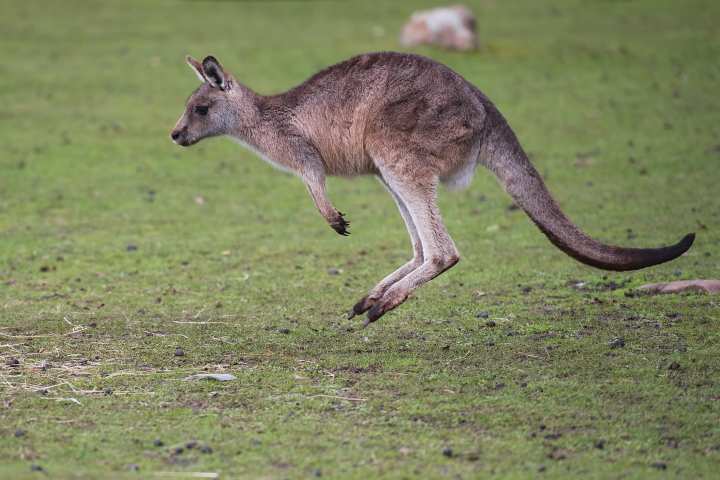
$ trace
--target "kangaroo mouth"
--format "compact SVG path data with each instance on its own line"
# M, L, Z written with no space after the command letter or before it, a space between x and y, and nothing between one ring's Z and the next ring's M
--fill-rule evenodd
M180 146L184 147L188 147L193 145L199 141L195 139L182 138L180 138L173 141Z

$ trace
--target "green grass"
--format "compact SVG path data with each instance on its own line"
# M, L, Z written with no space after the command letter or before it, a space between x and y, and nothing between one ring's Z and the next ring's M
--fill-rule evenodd
M222 478L529 478L585 478L714 477L720 462L720 300L708 295L626 296L644 282L719 277L720 245L720 40L717 2L617 1L556 3L476 1L482 49L474 55L419 49L452 67L488 94L503 111L566 212L586 231L601 239L634 246L671 243L690 230L699 233L692 251L672 263L639 272L614 275L579 265L550 245L483 169L468 191L442 194L440 207L464 259L456 268L421 289L405 305L365 331L343 313L377 281L411 255L409 241L391 199L374 179L330 180L330 197L352 222L352 236L343 239L325 225L298 179L278 172L229 141L215 138L185 151L169 142L168 134L197 81L182 56L215 54L239 79L263 94L293 87L320 68L360 52L398 48L396 32L413 9L431 2L49 2L4 0L0 6L0 100L0 478L43 477L30 467L39 464L50 478L152 478L155 472L218 472ZM233 373L238 380L222 383L182 381L188 375L204 371ZM177 453L174 449L194 439L200 446ZM609 347L616 337L624 338L624 348Z

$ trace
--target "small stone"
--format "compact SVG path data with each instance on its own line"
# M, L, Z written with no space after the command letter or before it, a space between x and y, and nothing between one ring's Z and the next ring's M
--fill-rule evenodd
M113 389L108 387L109 388L105 388L104 391L103 391L106 396L112 395L113 393Z
M605 440L603 439L599 439L601 440L597 440L594 444L594 448L603 450L605 445Z
M17 358L11 357L5 361L6 366L13 367L17 367L20 365L20 361Z
M442 451L443 456L450 458L452 458L454 454L453 450L449 447L445 447Z
M156 447L160 447L164 446L164 442L160 439L156 439L153 441L153 445Z
M126 247L126 251L130 252L139 250L138 249L138 246L134 244L128 244Z
M546 466L544 465L540 465L538 468L538 472L545 472L546 470Z
M185 356L185 352L184 351L181 347L177 347L175 350L174 355L179 357L180 356Z
M339 275L341 272L341 270L336 268L329 268L326 272L330 275Z
M667 464L664 462L655 462L651 464L651 467L660 470L666 470L667 468Z
M314 469L313 472L313 476L316 477L322 477L322 471L319 469Z
M492 320L490 320L485 323L485 325L488 327L494 327L496 326L496 322Z
M18 438L25 436L27 432L25 430L21 429L16 429L15 433L14 434L15 437Z
M677 362L673 361L668 367L669 370L679 370L680 368L680 364Z
M183 447L177 447L173 450L173 454L178 455L182 454L185 450Z
M546 456L549 458L556 461L565 460L567 457L567 452L563 449L559 448L555 448Z
M478 318L487 319L489 316L489 312L485 311L481 311L476 314L476 318Z
M30 468L32 472L33 471L36 472L40 472L44 471L44 468L40 465L36 464L32 464Z
M198 444L198 442L194 440L191 441L187 442L186 442L185 446L187 449L191 449L195 448Z
M213 453L213 449L209 446L208 445L204 445L200 447L199 451L204 454L209 454Z
M128 467L129 470L132 471L139 471L140 469L139 465L135 464L129 464Z
M614 349L617 348L621 348L625 346L625 342L624 338L620 337L618 337L611 339L608 343L610 347L610 348Z
M286 328L279 328L278 331L278 333L284 334L288 334L290 333L290 329Z

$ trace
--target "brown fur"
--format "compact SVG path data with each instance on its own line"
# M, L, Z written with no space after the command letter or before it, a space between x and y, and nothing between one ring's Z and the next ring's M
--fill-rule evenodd
M326 197L325 175L353 176L375 174L394 198L412 239L414 258L386 277L353 307L350 316L368 311L367 324L404 302L412 290L457 264L460 256L444 225L435 200L439 181L452 186L467 186L478 163L494 172L506 190L556 246L583 263L610 270L638 269L673 259L686 251L692 243L692 233L674 246L652 249L630 249L600 244L580 231L560 210L498 109L476 88L447 67L427 58L415 55L385 52L360 55L321 71L302 84L280 95L261 96L239 83L211 56L201 63L188 57L187 62L204 83L192 94L171 136L180 145L189 146L209 136L228 135L247 145L275 165L298 175L305 183L319 211L339 234L347 234L348 223ZM207 106L207 115L199 113Z

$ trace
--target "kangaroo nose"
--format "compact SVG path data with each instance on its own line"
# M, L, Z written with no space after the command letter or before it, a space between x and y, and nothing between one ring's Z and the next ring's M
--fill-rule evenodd
M175 141L176 140L180 137L181 134L180 131L175 130L171 132L171 139Z

